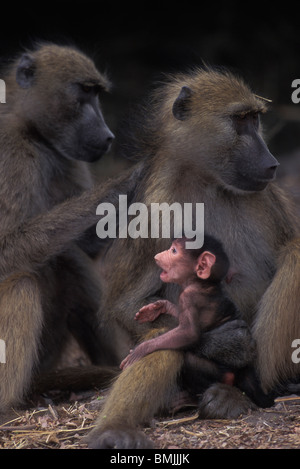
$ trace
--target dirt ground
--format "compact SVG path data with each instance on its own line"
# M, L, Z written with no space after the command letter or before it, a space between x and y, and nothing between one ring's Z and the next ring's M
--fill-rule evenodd
M151 427L144 430L154 443L156 449L180 450L185 449L300 449L300 397L290 396L279 399L273 407L268 409L252 411L247 415L235 420L202 420L198 419L196 408L186 410L175 415L153 420ZM60 394L53 393L51 398L43 398L35 407L24 410L16 410L6 424L0 427L0 449L83 449L87 448L82 438L94 425L98 412L106 397L108 390L87 392L78 394L71 394L62 401L55 403L57 397L62 398Z
M202 449L300 449L300 396L293 395L285 397L278 398L272 408L254 410L236 420L202 420L198 418L197 409L193 407L183 409L176 414L154 419L149 427L143 430L154 443L155 449L163 450ZM0 419L0 449L88 449L83 437L94 427L97 416L108 394L108 389L74 393L58 391L52 391L43 396L38 396L23 409L14 409L7 417ZM84 366L90 363L75 341L71 337L62 358L57 368L64 368L70 366Z

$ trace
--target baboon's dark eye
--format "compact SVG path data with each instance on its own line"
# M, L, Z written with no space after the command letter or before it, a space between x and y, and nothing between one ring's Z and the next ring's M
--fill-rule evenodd
M100 85L96 84L92 84L78 83L77 85L82 93L87 94L99 95L103 88Z
M234 118L237 122L244 122L246 121L248 116L246 115L248 114L238 114L240 115L235 115Z
M93 92L93 88L94 88L93 86L81 84L80 87L83 92L89 94Z
M258 129L259 123L259 115L257 112L252 114L253 123L256 129L257 127Z

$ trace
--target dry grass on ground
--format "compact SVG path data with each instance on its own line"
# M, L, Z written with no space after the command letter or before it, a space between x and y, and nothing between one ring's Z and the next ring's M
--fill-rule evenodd
M157 449L287 449L295 449L300 448L300 397L284 398L276 403L272 408L254 411L236 420L198 420L196 409L186 410L176 415L155 420L150 428L144 430L153 441ZM54 404L56 396L51 396L52 400L44 401L42 405L24 411L16 410L13 418L0 427L0 449L83 449L87 447L82 438L93 426L99 410L107 395L107 391L71 394L64 402Z

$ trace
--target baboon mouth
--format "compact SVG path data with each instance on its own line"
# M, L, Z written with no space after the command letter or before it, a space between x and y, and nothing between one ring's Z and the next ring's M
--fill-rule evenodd
M85 147L84 149L85 151L85 155L81 155L81 159L84 161L93 162L98 160L109 151L111 145L107 143L107 145L94 146L90 145Z
M253 178L244 177L244 176L240 174L237 180L234 181L233 186L244 191L260 191L264 189L267 185L275 179L275 175L272 177L268 178L264 177L258 178L259 177Z
M85 150L88 152L95 153L99 152L103 152L105 150L105 146L103 145L94 145L90 144L85 146Z

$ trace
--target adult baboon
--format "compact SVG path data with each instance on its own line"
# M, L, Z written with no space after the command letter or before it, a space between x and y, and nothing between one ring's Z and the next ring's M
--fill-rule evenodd
M109 81L97 71L93 62L83 54L72 48L53 45L43 45L35 50L21 55L8 69L5 76L7 91L7 103L0 106L0 212L1 216L0 239L1 260L0 265L0 338L6 342L6 363L0 365L0 411L19 402L27 391L34 373L50 369L62 347L67 329L71 329L85 348L94 363L99 363L103 358L101 340L97 332L94 314L98 307L98 289L95 282L91 256L96 253L98 239L94 230L94 240L90 236L88 243L83 235L85 231L97 223L96 208L109 186L91 189L92 181L86 162L96 161L110 148L113 137L102 116L98 96L100 91L108 88Z
M151 97L152 108L148 105L145 124L137 126L137 155L144 158L138 165L141 171L134 197L128 197L128 203L142 202L150 208L151 203L192 203L203 202L205 206L205 229L208 234L221 238L233 271L224 289L242 313L243 317L253 328L258 348L258 366L264 390L269 391L282 380L299 375L299 368L291 362L291 342L300 335L299 307L300 295L300 243L295 237L298 231L290 203L273 181L278 163L270 153L262 137L259 115L266 111L266 101L254 94L243 81L227 72L197 69L193 73L173 77L164 85L158 88ZM90 445L96 447L139 447L149 445L143 435L136 432L136 426L151 418L156 411L167 406L176 389L183 361L181 351L154 351L122 372L115 384L99 418L97 427L89 436ZM175 302L177 292L169 285L160 283L159 270L153 263L154 255L168 247L170 239L128 239L116 239L106 253L104 264L106 272L101 308L101 317L127 334L134 346L147 333L151 338L153 323L140 324L133 319L137 311L144 305L162 298ZM221 384L215 384L206 391L199 402L201 413L208 417L236 417L250 405L238 389ZM246 337L241 337L241 349L237 354L231 349L230 339L236 329L225 324L215 330L203 334L201 344L204 357L222 361L222 356L234 363L247 345ZM155 327L162 327L166 314L155 322Z

